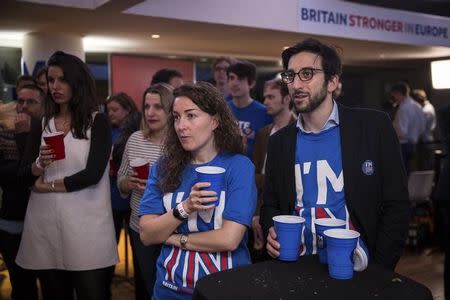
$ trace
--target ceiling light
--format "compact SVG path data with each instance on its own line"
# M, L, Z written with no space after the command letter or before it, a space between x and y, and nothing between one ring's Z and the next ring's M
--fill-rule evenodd
M84 51L112 51L115 49L120 49L132 47L136 44L129 40L125 39L105 37L93 36L88 36L83 38L83 43Z
M0 31L0 46L9 47L18 47L18 48L22 47L23 39L24 35L26 34L25 32L17 31Z
M450 60L440 60L438 61L432 61L431 64L431 69L432 85L434 89L450 89L450 77L448 76L450 68Z
M153 34L150 36L154 39L156 39L160 38L160 35L159 34Z

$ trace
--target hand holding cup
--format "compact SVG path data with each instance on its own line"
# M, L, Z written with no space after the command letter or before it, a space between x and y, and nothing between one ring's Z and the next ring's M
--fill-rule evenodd
M198 182L192 186L190 194L188 198L184 201L185 203L184 208L189 214L196 211L201 211L210 210L216 207L213 205L207 205L214 202L217 200L217 196L216 192L205 189L210 187L210 183L206 182Z
M53 151L53 159L56 160L60 160L65 158L64 132L59 131L61 132L56 132L52 133L44 132L43 134L43 138L46 144L50 146Z
M216 206L219 205L220 198L221 194L224 189L224 183L225 169L220 167L212 166L202 166L195 169L197 173L197 182L204 183L208 183L211 185L205 186L205 190L214 191L216 195L217 199L215 202L205 202L205 205L212 205Z
M128 184L128 189L137 191L144 192L146 187L147 179L142 179L138 177L138 173L131 169L128 174L128 178L127 179L128 181L127 186Z

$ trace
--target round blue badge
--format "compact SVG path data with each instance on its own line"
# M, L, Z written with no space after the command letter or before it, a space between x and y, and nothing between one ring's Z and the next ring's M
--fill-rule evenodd
M364 174L369 176L373 174L374 172L374 166L373 161L369 160L367 160L363 162L362 167L362 171Z

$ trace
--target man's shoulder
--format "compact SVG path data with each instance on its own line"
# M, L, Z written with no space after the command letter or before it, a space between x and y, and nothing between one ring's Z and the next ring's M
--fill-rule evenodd
M348 119L360 121L364 123L367 122L383 120L389 120L389 116L384 112L376 109L368 108L362 108L348 107L341 105L339 107L339 115L341 119L346 120Z
M254 109L263 110L265 111L266 109L265 105L258 101L259 100L253 99L252 100L252 101L250 105L250 106L254 108Z
M284 127L280 129L276 132L270 136L270 139L275 140L285 140L292 136L292 135L296 133L296 122L293 122Z

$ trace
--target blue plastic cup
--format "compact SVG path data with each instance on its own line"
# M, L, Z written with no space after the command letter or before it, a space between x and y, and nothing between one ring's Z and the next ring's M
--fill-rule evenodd
M329 275L335 279L351 279L353 276L354 265L353 260L353 253L357 245L357 242L360 235L359 233L353 230L343 229L331 229L323 231L327 244L327 254Z
M197 182L209 182L211 186L204 189L210 191L215 191L217 196L217 200L213 202L203 204L210 206L212 205L216 206L219 204L221 193L224 189L224 181L225 169L221 167L213 166L202 166L195 169L197 173Z
M277 240L280 244L279 255L278 259L285 261L296 261L299 257L299 252L301 244L301 239L302 227L305 220L303 217L291 215L279 215L272 218L274 222L275 231L277 235Z
M345 229L346 223L344 220L333 218L320 218L322 219L317 219L313 222L315 223L317 247L319 259L320 262L325 264L329 261L327 259L326 242L323 233L325 230L332 229L336 229L338 228Z

